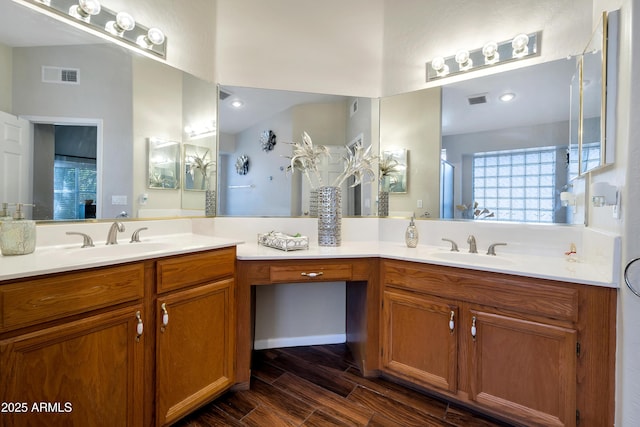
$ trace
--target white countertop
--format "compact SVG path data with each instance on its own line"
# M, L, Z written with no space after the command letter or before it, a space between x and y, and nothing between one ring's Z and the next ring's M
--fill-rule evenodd
M110 246L98 242L94 248L80 248L79 243L39 247L30 255L0 257L0 281L81 269L85 269L166 256L176 255L237 245L237 258L243 260L314 259L378 257L487 271L592 285L617 288L618 284L613 275L613 268L579 261L570 262L561 254L546 256L500 252L500 247L496 248L497 256L489 256L482 253L470 254L462 250L458 253L451 252L441 246L420 245L416 248L407 248L404 244L380 241L363 241L345 242L339 247L320 247L311 243L309 250L282 251L238 240L191 233L181 233L142 238L140 243L122 243Z
M95 247L81 248L79 243L54 246L37 247L33 254L12 256L0 256L0 281L18 278L42 275L74 270L85 269L166 256L176 255L233 246L243 242L236 240L189 233L180 233L163 236L144 238L138 243L123 243L107 246L102 243L96 243Z
M352 258L377 257L471 269L582 284L616 288L618 284L613 277L612 268L601 267L577 261L571 263L563 254L547 257L504 253L500 255L500 247L495 248L498 255L490 256L483 253L471 254L461 249L457 254L441 247L420 245L416 248L409 248L400 243L371 241L359 241L357 242L345 242L339 247L322 247L311 245L308 250L284 251L261 246L256 243L247 243L237 246L237 259L242 260L320 259L325 258Z

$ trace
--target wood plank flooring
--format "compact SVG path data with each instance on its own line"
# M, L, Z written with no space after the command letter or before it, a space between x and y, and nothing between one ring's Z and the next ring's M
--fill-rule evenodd
M346 345L328 345L264 350L254 352L254 358L250 390L228 393L177 423L178 427L233 426L247 426L266 427L289 426L321 427L334 426L404 427L409 426L431 427L444 426L474 427L509 426L507 424L495 421L382 379L368 379L361 376Z

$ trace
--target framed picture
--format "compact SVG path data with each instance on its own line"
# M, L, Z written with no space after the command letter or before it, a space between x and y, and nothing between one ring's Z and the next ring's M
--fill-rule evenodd
M155 138L149 138L148 143L148 187L152 189L180 189L180 142L162 140Z
M393 150L387 150L383 151L383 158L390 167L383 178L385 182L385 186L388 190L389 193L407 193L407 177L408 161L407 163L408 154L406 149L395 149Z

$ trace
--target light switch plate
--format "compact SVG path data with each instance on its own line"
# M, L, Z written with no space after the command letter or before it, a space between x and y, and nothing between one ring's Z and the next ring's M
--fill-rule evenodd
M125 195L112 195L112 205L127 205L127 196Z

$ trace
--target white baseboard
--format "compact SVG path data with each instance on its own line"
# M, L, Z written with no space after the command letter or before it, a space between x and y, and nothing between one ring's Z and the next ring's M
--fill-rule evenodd
M346 343L346 334L333 334L331 335L305 336L301 337L279 338L275 338L255 340L254 345L254 349L259 350L274 348L292 347L301 346L332 344Z

